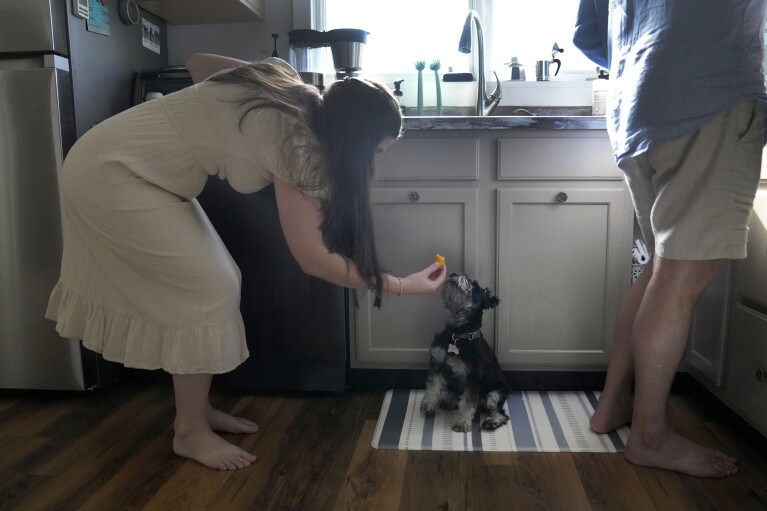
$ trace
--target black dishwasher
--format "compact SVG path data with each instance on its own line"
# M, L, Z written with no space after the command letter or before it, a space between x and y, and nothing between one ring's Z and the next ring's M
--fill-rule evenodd
M227 182L212 175L198 200L241 270L242 276L242 291L241 308L250 356L244 363L226 375L228 385L235 390L344 391L347 385L347 294L345 290L304 274L289 251L280 226L273 185L253 194L241 194L232 189Z

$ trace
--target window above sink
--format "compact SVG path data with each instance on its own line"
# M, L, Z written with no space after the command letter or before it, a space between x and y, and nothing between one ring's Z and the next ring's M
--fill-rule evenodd
M378 3L380 7L375 9L361 9L359 0L294 0L309 3L313 14L312 27L299 27L326 30L338 28L359 28L370 32L364 60L364 72L381 76L416 74L414 65L417 60L425 60L427 64L437 59L441 64L440 73L445 73L452 67L454 72L473 72L473 54L458 53L458 42L468 9L478 10L482 20L485 43L486 67L488 79L492 79L494 70L502 82L510 79L511 71L507 64L516 56L526 69L527 81L535 81L535 60L550 59L552 47L555 42L566 51L556 56L562 63L559 79L582 79L595 73L595 66L573 46L572 39L579 0L390 0Z

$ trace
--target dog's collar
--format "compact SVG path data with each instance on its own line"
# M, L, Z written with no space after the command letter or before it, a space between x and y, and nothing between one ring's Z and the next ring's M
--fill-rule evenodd
M481 337L480 331L473 331L475 332L461 333L453 333L451 336L452 342L448 346L447 352L455 355L459 355L460 351L457 345L458 340L463 339L471 340L478 339Z
M457 342L459 339L463 339L472 340L480 338L481 334L479 330L473 332L463 333L457 334L459 333L453 333L451 337L453 342Z

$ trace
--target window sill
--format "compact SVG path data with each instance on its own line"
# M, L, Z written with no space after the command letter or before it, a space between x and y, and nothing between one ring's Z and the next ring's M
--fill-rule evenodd
M545 106L592 106L592 82L584 79L577 81L554 80L546 82L528 81L501 81L502 95L500 106L526 105ZM442 102L444 106L471 106L475 104L477 82L457 82L441 83ZM417 102L417 80L406 80L401 85L402 94L401 105L408 107L415 107ZM423 87L424 106L434 106L436 102L436 89L434 80L424 80ZM495 88L494 78L487 85L488 94ZM391 88L393 82L384 80Z

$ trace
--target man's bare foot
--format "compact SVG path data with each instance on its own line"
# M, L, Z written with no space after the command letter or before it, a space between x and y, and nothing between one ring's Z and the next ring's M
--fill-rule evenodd
M638 465L671 470L694 476L720 478L737 474L738 470L737 459L720 452L697 444L668 429L651 434L642 434L632 428L626 448L625 454L627 459L631 462Z
M630 422L632 414L632 400L630 394L611 397L605 393L601 393L598 405L594 413L590 419L590 429L596 433L608 433Z
M219 432L239 434L249 434L257 432L260 428L257 424L243 418L233 416L209 406L206 416L208 423L213 431Z
M173 441L173 450L177 455L195 460L207 467L220 470L234 470L244 468L257 460L255 456L226 441L208 429L181 432L177 426Z

